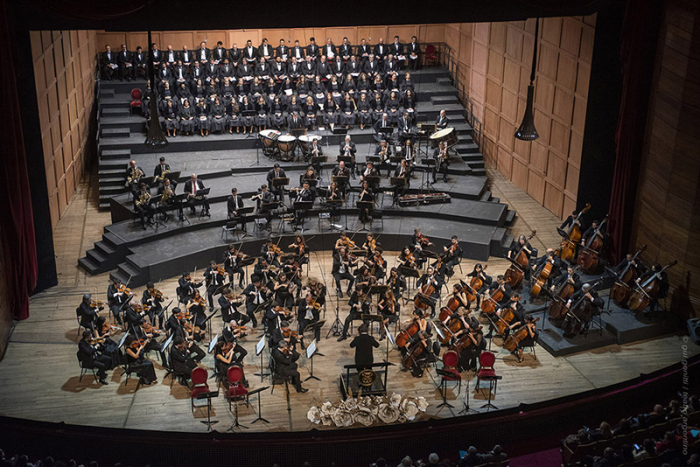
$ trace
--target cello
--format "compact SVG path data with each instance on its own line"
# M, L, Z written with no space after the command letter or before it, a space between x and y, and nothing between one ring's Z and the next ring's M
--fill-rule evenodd
M482 268L481 272L471 279L470 284L469 284L471 288L475 293L477 292L483 287L484 283L484 279L482 275L486 269L487 269L488 265L484 265Z
M417 320L414 319L412 323L404 330L399 333L396 338L395 341L397 347L401 348L405 347L408 342L413 336L415 334L420 330L420 326Z
M674 261L657 271L641 284L638 282L635 283L636 287L635 290L630 297L627 304L630 310L637 312L641 312L648 307L652 300L656 299L659 293L661 281L661 274L667 269L676 265L678 261L674 259Z
M632 259L621 273L618 276L610 291L609 296L618 306L623 306L629 300L634 283L638 276L637 270L633 264L637 259L640 254L646 250L647 246L643 245L635 254Z
M511 299L511 304L506 308L501 308L501 313L499 316L497 313L497 319L495 323L497 332L495 332L499 335L504 335L506 329L508 328L515 317L515 315L512 307L512 303L516 303L522 300L520 296L513 295Z
M558 320L563 319L566 312L566 304L568 300L573 294L575 292L573 284L567 280L567 281L560 285L557 291L552 296L552 300L549 305L548 310L549 320ZM574 274L581 268L577 265L574 269Z
M507 350L512 353L516 350L519 343L529 335L527 327L529 323L526 323L521 326L514 332L509 335L504 342L503 347ZM538 317L531 321L532 323L536 323L540 318Z
M520 286L524 278L524 272L529 266L529 260L524 251L524 245L521 245L519 249L512 259L510 257L511 265L506 271L504 275L505 281L514 289ZM537 231L533 230L530 235L526 239L526 243L536 235Z
M600 233L603 226L609 217L606 217L598 226L579 253L577 264L582 266L584 272L591 274L594 273L598 266L599 255L603 248L604 244L604 239L602 234Z
M495 289L488 299L483 300L481 304L481 308L482 312L486 314L490 314L494 313L499 303L504 297L503 285L499 285L499 287Z
M431 296L435 293L436 289L433 283L434 278L427 281L421 288L414 298L414 303L415 307L422 310L426 310L430 306L427 302L432 302Z
M567 313L563 324L564 336L569 337L574 337L578 335L583 327L587 325L593 318L593 304L590 299L587 299L587 295L603 282L601 280L597 280L591 287L586 294L583 294L576 303L572 305L570 309Z
M580 242L582 234L580 228L580 217L591 208L591 204L587 203L583 209L578 213L565 235L562 235L562 241L559 247L556 251L556 254L563 260L570 261L574 259L576 255L576 245ZM560 234L564 233L561 229L557 229Z

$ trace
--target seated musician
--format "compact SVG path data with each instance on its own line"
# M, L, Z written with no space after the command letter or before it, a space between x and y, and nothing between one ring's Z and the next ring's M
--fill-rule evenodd
M128 289L121 284L121 280L117 278L114 278L113 283L108 286L107 293L108 304L113 315L117 323L122 324L121 313L125 304L128 302L131 297L128 292Z
M187 304L185 308L191 313L194 318L194 324L199 327L204 328L206 324L206 302L204 298L200 294L197 290L192 300ZM201 336L200 338L196 340L201 340Z
M243 299L234 295L233 290L229 287L225 287L222 294L218 299L218 303L221 309L221 313L224 323L228 323L233 320L234 320L242 326L251 320L247 315L238 311L238 306L243 303Z
M95 326L98 317L97 313L101 310L97 306L97 304L92 302L92 295L88 293L83 295L82 302L76 310L77 315L80 320L80 325L86 329L90 330L92 334L96 337L97 333Z
M243 288L243 281L246 273L240 265L241 261L247 256L239 249L237 251L235 245L231 244L224 255L224 270L228 273L230 284L235 287L234 277L237 273L239 277L238 287Z
M520 323L521 326L525 326L527 329L527 336L523 339L518 342L516 348L512 353L513 355L517 355L517 362L522 364L523 360L524 347L532 347L536 343L539 333L536 328L535 318L529 315L524 317L524 321Z
M403 147L403 159L407 162L411 172L408 176L412 176L413 168L415 166L416 158L416 149L413 144L411 139L407 139Z
M493 321L497 321L501 319L506 315L508 311L512 312L513 316L512 320L508 324L504 331L503 337L505 338L509 336L513 329L523 324L526 316L525 310L523 306L520 302L522 297L517 293L513 293L509 303L506 307L500 308L496 311L497 318Z
M443 283L433 267L428 267L426 271L416 283L416 286L419 291L425 286L427 289L427 286L432 285L434 289L433 293L428 297L430 301L429 305L431 309L431 319L435 314L435 305L437 300L439 300Z
M487 290L493 282L493 278L484 272L484 266L480 263L476 263L472 271L465 276L468 278L472 278L472 280L477 277L483 282L482 288L485 287L487 288L483 290ZM478 310L481 302L482 294L478 293L476 295L476 309Z
M353 261L348 254L346 248L343 246L339 246L336 253L333 256L333 261L332 274L335 280L336 286L336 292L339 298L343 298L340 281L343 280L348 280L348 285L346 293L350 294L350 292L355 281L354 277L350 271L350 268L356 266L358 261L355 257ZM338 247L338 242L342 242L342 237L345 235L343 231L336 244Z
M243 292L246 298L246 312L253 324L253 328L257 328L257 320L255 313L257 307L265 303L268 299L268 292L267 288L263 286L260 275L254 274L251 278L251 283L247 286Z
M411 250L408 246L403 249L398 258L401 265L407 268L418 269L418 265L415 256Z
M119 349L119 344L112 339L111 337L122 331L121 327L110 325L105 316L99 316L95 323L95 336L102 341L98 347L99 355L103 355L108 356L111 360L111 366L108 368L114 368L121 364L121 357Z
M360 176L360 181L362 182L366 181L369 177L375 177L380 176L374 168L374 165L372 161L366 163L366 167L362 172ZM372 181L370 185L373 191L377 189L379 181Z
M408 112L404 112L402 116L398 120L398 125L399 133L401 137L409 137L409 138L413 135L413 131L412 120Z
M363 285L367 289L377 283L377 279L376 276L372 275L371 270L368 264L365 264L356 271L357 275L356 282L356 286Z
M455 283L453 286L452 296L457 300L459 308L463 308L462 307L468 311L470 309L471 303L468 299L467 294L467 289L463 285L459 283Z
M153 178L155 182L163 183L166 175L170 173L171 171L170 165L165 162L165 157L161 156L159 160L159 164L155 167L154 172Z
M323 150L322 146L318 143L318 138L314 138L310 147L309 147L307 156L310 157L319 157L323 155Z
M213 310L215 304L213 296L218 293L221 293L226 276L224 270L217 265L216 261L212 260L204 273L207 297L210 310Z
M585 246L589 241L592 236L598 231L597 235L601 237L605 240L606 234L604 225L603 227L598 220L594 220L588 228L583 232L580 245Z
M149 282L147 285L147 289L142 293L141 304L147 307L150 322L155 325L157 320L159 328L163 329L164 320L162 304L164 298L162 294L157 291L153 283Z
M200 197L205 210L205 214L209 217L211 217L209 211L209 202L206 195L198 195L198 192L204 190L205 187L201 180L197 180L197 175L193 173L190 179L185 183L184 192L187 193L188 204L193 215L195 214L195 206L196 202Z
M395 200L404 195L410 186L410 179L411 169L408 162L404 159L402 159L400 165L397 166L394 172L394 178L400 178L405 180L405 184L398 184L394 185L394 192L393 196Z
M307 279L306 290L311 293L314 297L317 303L322 307L326 304L326 298L327 288L325 284L315 278L312 277Z
M286 341L281 341L276 348L272 349L272 357L275 363L275 373L283 377L290 377L292 384L298 393L303 393L308 392L308 389L302 387L300 374L297 370L298 366L296 362L300 357L299 353L289 346Z
M296 258L291 258L296 260L297 264L300 266L309 262L309 251L307 245L306 245L302 236L296 236L294 242L287 247L294 251Z
M479 357L482 352L486 347L486 342L483 338L482 328L475 316L470 316L463 319L467 327L463 330L458 331L461 339L469 339L470 344L463 349L459 356L458 370L463 371L476 371Z
M174 340L183 340L186 344L188 351L192 354L194 354L193 360L198 363L205 358L206 354L204 350L199 347L195 342L203 338L202 331L197 331L193 325L188 321L183 318L178 321L176 326L173 329Z
M142 385L149 385L156 384L157 380L153 362L144 357L144 353L148 340L136 340L133 336L128 336L125 343L125 356L129 369L134 372L139 376L139 383Z
M128 326L135 327L139 326L145 322L146 310L139 304L135 298L132 298L129 304L126 308L125 319L126 317L126 323Z
M345 179L337 183L338 188L342 197L345 196L347 181L351 175L351 171L345 165L345 161L339 161L337 168L336 166L331 174L335 177L344 177Z
M134 207L140 218L143 230L146 230L146 219L148 223L152 223L155 210L150 202L151 198L151 194L145 183L140 183L140 190L134 194Z
M98 352L98 347L93 346L91 342L94 336L90 330L83 330L82 337L78 344L78 357L83 368L90 369L96 369L99 383L103 385L108 385L106 371L112 368L112 359L107 355L100 355Z
M566 232L574 225L578 225L580 228L581 224L580 219L577 219L578 215L577 211L575 209L563 222L557 230L562 237L566 237Z
M279 259L278 259L281 252L280 248L275 243L271 238L267 238L269 239L262 245L260 252L261 257L265 259L268 265L272 265L276 267L280 267Z
M350 311L344 322L342 333L337 341L340 342L348 338L348 331L350 324L353 320L360 320L362 314L370 314L371 298L369 295L369 288L363 284L358 284L355 290L352 294L348 303L350 306Z
M305 296L299 299L298 304L298 324L299 334L303 339L303 333L309 325L316 323L320 320L320 305L316 300L313 294L309 290L305 295ZM319 342L321 338L321 327L314 327L314 339Z
M184 339L178 339L173 341L170 352L170 363L173 370L174 377L177 378L179 383L184 386L188 386L187 382L190 378L192 370L198 366L192 357Z
M298 298L301 292L302 284L300 276L301 276L301 267L294 255L286 255L285 260L281 266L282 270L287 276L288 280L295 286L290 289L292 294L296 293L296 297Z
M375 150L375 155L380 157L379 164L377 164L377 175L382 176L380 171L382 167L387 167L387 175L389 178L391 171L390 173L389 168L390 158L392 154L392 150L391 147L386 140L381 140L377 146Z
M447 183L448 179L449 153L445 142L441 141L438 148L435 149L433 153L433 158L435 161L435 165L432 166L432 175L433 183L436 183L437 173L440 172L443 174L443 182Z
M293 192L294 194L293 203L295 219L300 222L304 215L307 209L296 209L298 203L313 204L315 197L315 191L310 185L308 180L304 180L304 181L301 187L290 191L290 199Z
M371 204L366 207L364 205L359 211L359 218L360 222L365 223L372 223L372 215L375 197L373 191L373 190L368 181L362 181L362 188L358 197L358 202L367 202Z
M437 357L433 351L433 343L430 335L423 331L419 331L412 336L410 342L405 346L406 354L415 354L418 346L423 348L417 356L412 360L412 364L410 368L401 368L405 371L410 369L412 376L419 378L423 376L425 367L436 361Z
M614 269L614 271L618 276L622 274L628 267L634 268L637 272L637 277L641 276L644 272L644 265L639 260L634 258L634 254L628 252L625 257L620 261Z
M403 295L403 291L407 288L407 283L406 279L404 275L400 274L397 268L393 267L390 271L389 277L386 282L389 286L393 293L395 297L400 297Z
M222 331L222 339L227 343L234 344L234 353L238 354L235 360L236 363L241 363L248 353L238 342L241 338L247 335L245 330L241 324L240 326L237 320L230 320L224 327Z
M390 287L382 296L379 301L377 307L379 313L382 317L382 325L380 332L380 341L386 337L386 327L391 323L398 322L400 310L400 305L396 299L394 293Z
M370 269L371 273L376 279L376 280L382 282L386 275L387 262L382 256L383 250L381 247L377 247L374 252L369 255L366 264Z
M227 211L229 219L238 219L242 229L245 233L246 229L245 222L243 218L239 216L239 210L244 208L243 198L238 193L237 188L233 187L231 191L231 195L228 197L227 204Z
M449 246L443 246L445 258L440 270L439 274L444 277L446 274L449 278L453 275L455 266L461 261L462 254L462 250L459 244L458 236L454 235L451 238L451 242Z
M591 315L592 316L599 314L601 310L604 306L604 302L602 298L600 298L596 290L592 288L589 283L584 283L581 289L574 293L567 302L567 309L570 309L572 305L576 304L580 299L589 300L593 307L593 311Z
M267 179L267 183L271 190L275 200L279 199L282 200L283 190L283 186L281 185L276 188L273 182L276 179L283 179L287 177L284 170L280 168L280 163L275 163L273 168L268 173L266 179Z
M503 294L503 298L496 304L502 307L507 305L510 300L512 292L510 285L506 283L503 275L498 275L496 281L491 283L487 291L490 296L494 294L498 288ZM482 296L486 294L483 292Z
M157 211L165 215L166 211L169 206L175 205L178 210L178 215L181 220L183 219L183 212L182 203L179 202L175 204L175 184L170 179L166 177L163 182L158 188L158 194L161 198L158 204Z
M254 195L251 199L256 200L256 207L258 215L263 215L266 221L266 227L268 231L271 231L272 227L271 223L272 219L272 212L266 205L273 203L273 197L272 193L268 189L268 184L263 184L259 190L257 195Z
M274 286L274 304L286 309L291 309L294 304L294 295L296 291L296 284L290 281L287 273L282 270L278 276L278 281Z
M352 141L350 135L346 133L344 140L340 144L339 155L351 158L353 165L355 162L355 155L357 151L356 143Z
M517 241L511 247L507 254L507 258L512 261L516 261L516 256L521 249L529 262L532 252L532 246L524 235L520 235ZM524 272L525 279L529 280L530 274L529 267Z
M388 113L383 112L381 118L376 121L374 125L375 135L382 139L386 139L387 134L391 132L393 127L388 117Z
M538 279L545 266L548 264L552 265L550 273L545 284L546 288L550 286L555 278L557 278L561 273L561 259L555 254L555 250L552 248L548 248L543 256L533 261L532 268L533 275L531 277L533 278L533 282Z
M446 115L446 110L442 109L436 120L436 126L438 130L439 130L447 128L447 127L449 123L449 119Z
M647 280L659 273L659 288L656 296L652 296L648 307L648 311L644 310L644 313L654 313L658 307L658 301L667 297L669 289L668 275L667 274L659 263L655 263L650 270L641 275L635 282L637 286L641 287Z
M262 287L272 288L273 284L273 280L274 270L279 266L275 257L275 264L270 264L265 257L261 257L255 265L253 271L253 275L256 275L260 278Z
M570 283L573 287L575 292L581 289L582 285L579 276L571 265L569 265L566 272L558 276L552 283L550 290L553 292L565 283Z
M190 272L183 272L181 278L177 281L180 289L180 301L186 304L195 297L196 289L204 285L199 281L194 281L191 276Z
M222 340L217 342L215 349L215 363L217 374L221 377L224 384L228 384L228 371L231 366L238 366L243 373L243 367L241 366L242 357L236 357L237 349L245 351L240 345L228 343ZM249 384L244 374L240 380L244 387L248 387Z
M373 353L373 348L378 348L380 344L376 340L374 337L369 335L369 327L365 322L357 328L359 335L354 338L350 345L351 348L355 348L355 364L357 367L357 371L360 372L366 369L371 369L374 362Z

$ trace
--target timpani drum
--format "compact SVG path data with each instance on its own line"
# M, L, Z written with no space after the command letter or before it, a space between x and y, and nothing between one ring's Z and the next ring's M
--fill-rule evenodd
M431 135L429 139L431 144L431 148L437 148L441 142L445 142L448 148L458 143L457 133L454 127L449 127L437 131Z
M284 135L277 138L277 145L279 152L281 160L291 160L294 156L294 151L296 146L297 138L293 136L288 135Z
M273 149L277 139L281 134L278 130L267 129L259 132L258 134L260 139L262 143L263 149Z
M310 134L308 135L301 135L298 137L298 141L301 148L304 153L307 153L314 139L317 139L320 146L322 139L322 135L316 135Z

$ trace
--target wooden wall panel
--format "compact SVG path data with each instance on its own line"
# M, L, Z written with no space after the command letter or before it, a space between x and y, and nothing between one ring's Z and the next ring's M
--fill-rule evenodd
M55 31L50 33L33 31L30 35L34 64L36 89L48 192L52 227L56 224L65 211L87 164L84 147L87 141L90 115L94 100L93 94L96 65L96 35L94 31ZM116 51L122 42L128 39L126 33L105 33L105 40L112 42Z
M464 88L477 117L482 123L482 150L486 164L494 167L557 215L561 216L575 205L586 111L595 25L595 15L588 17L547 18L541 21L534 107L535 122L540 138L532 143L516 141L513 136L521 121L525 106L535 40L535 20L503 23L474 23L469 29L458 23L446 24L445 39L451 49L457 52L459 67L469 69L469 83ZM469 54L462 50L471 43Z

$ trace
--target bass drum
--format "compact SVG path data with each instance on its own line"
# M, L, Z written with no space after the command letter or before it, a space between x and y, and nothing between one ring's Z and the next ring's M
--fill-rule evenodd
M298 137L298 142L303 152L307 153L314 139L318 140L318 144L320 145L322 140L322 135L315 135L311 134L309 135L302 135Z
M258 134L262 144L263 149L270 149L274 148L275 142L279 137L281 133L276 130L269 129L258 132Z
M294 156L294 151L296 147L297 138L292 136L284 135L286 136L280 136L277 140L277 144L281 160L291 160Z
M438 131L432 134L429 139L431 144L431 148L437 148L441 142L445 142L448 148L458 143L457 133L454 127L449 127Z

